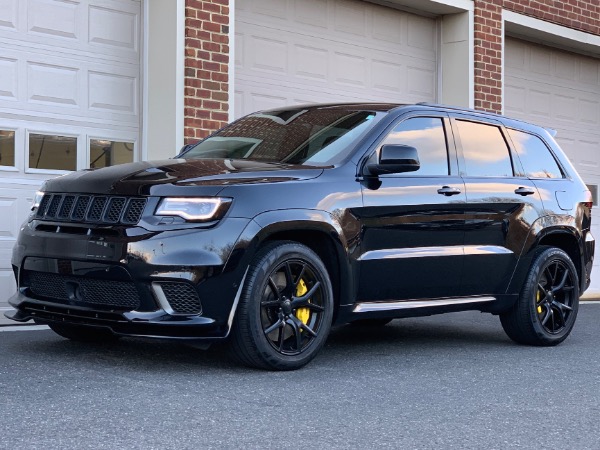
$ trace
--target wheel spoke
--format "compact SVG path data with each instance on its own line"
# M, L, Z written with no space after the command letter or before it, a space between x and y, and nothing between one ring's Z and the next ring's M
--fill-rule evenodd
M307 265L305 264L303 264L300 273L297 278L294 284L295 291L302 279L306 270Z
M286 322L292 327L296 340L296 349L299 353L301 350L302 342L302 338L301 331L293 316L291 316L289 320Z
M536 304L543 302L548 295L548 293L545 288L541 283L538 283L538 289L540 289L544 296L544 298L543 298L538 301L536 299Z
M274 300L272 301L262 301L261 303L261 307L266 307L266 308L280 305L280 303L278 300Z
M312 303L308 303L303 307L306 307L316 312L322 312L325 310L322 306Z
M548 320L552 315L552 309L545 305L546 307L546 314L542 321L542 325L545 326L548 321Z
M281 294L272 276L270 276L268 282L268 284L272 291L274 293L278 300L281 300Z
M284 339L285 333L285 323L282 324L284 325L280 327L279 329L278 346L280 354L282 352L283 352Z
M292 288L294 285L293 278L291 270L290 263L286 261L285 266L286 289Z
M559 307L557 307L556 310L560 319L561 323L561 327L564 327L566 323L565 315L563 310Z
M554 285L556 281L558 274L559 267L559 263L557 262L554 263L555 267L554 274L552 278L552 285Z
M560 283L556 287L552 288L551 292L555 293L561 290L564 286L567 280L569 273L568 269L567 271L566 269L565 272Z
M295 322L299 329L303 328L304 329L313 337L317 337L317 333L310 327L302 322L297 318L293 316L292 317L292 321Z
M307 293L300 297L295 297L292 302L292 307L295 308L308 305L309 304L308 302L318 289L320 288L321 284L320 282L316 282L315 284Z
M568 311L572 311L573 309L573 308L567 305L556 300L554 300L553 303L556 307L562 311L566 310Z
M278 328L283 328L283 327L285 324L281 318L280 317L277 321L270 326L268 328L264 329L264 334L267 335Z

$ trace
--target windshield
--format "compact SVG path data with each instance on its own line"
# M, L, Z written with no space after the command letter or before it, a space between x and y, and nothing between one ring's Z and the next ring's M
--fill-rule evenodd
M262 112L249 115L235 122L192 147L180 157L187 159L244 159L257 161L316 166L334 165L342 161L352 150L356 142L384 116L385 112L366 111L353 109L333 108L308 108L302 109L293 109Z

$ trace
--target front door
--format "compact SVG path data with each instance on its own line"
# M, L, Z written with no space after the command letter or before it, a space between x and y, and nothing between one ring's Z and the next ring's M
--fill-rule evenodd
M464 211L466 198L462 179L458 175L455 151L448 118L441 116L420 116L405 118L379 143L368 161L375 160L382 144L403 144L417 148L421 168L414 172L380 176L376 178L366 178L362 183L364 208L355 211L362 225L362 240L358 294L358 302L450 297L458 295L463 265Z

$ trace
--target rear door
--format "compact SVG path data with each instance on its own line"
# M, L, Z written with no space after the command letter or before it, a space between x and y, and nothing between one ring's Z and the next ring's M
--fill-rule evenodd
M362 225L362 237L358 301L404 300L409 299L434 298L455 296L459 291L463 257L464 218L463 211L466 199L463 182L458 173L457 160L448 117L442 113L405 117L377 145L370 159L375 159L383 144L401 144L416 147L422 168L415 172L386 175L363 180L362 187L364 207L355 211Z
M524 176L520 163L511 146L505 129L500 122L457 113L450 116L457 146L460 172L465 184L466 196L464 249L465 255L461 295L499 295L505 292L533 222L544 213L540 195L533 182Z

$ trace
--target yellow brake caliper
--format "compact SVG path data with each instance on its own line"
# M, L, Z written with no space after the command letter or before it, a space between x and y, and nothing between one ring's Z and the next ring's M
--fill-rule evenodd
M539 302L541 299L541 292L539 288L538 287L536 299L536 303L540 303ZM540 315L542 312L542 308L539 304L537 307L537 311Z
M310 318L310 309L306 307L296 309L296 316L302 323L307 324ZM302 278L298 283L295 295L298 297L305 295L308 291L305 281Z

